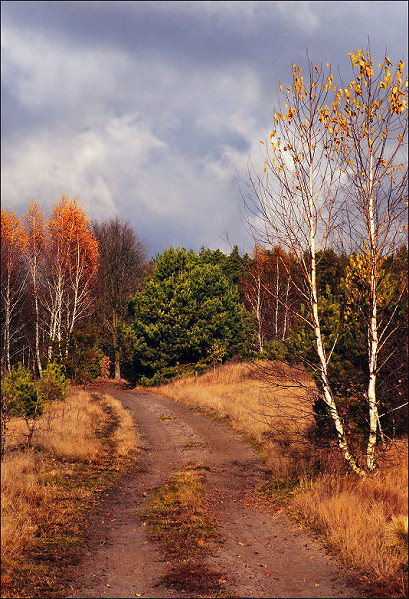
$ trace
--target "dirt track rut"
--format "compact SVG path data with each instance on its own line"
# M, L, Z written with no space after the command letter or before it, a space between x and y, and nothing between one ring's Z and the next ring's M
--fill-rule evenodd
M143 507L145 498L155 489L166 482L174 469L191 462L205 467L210 513L217 522L220 538L207 564L221 574L227 596L240 597L291 598L357 598L365 596L347 579L347 573L334 562L311 536L297 528L282 514L254 499L254 491L265 480L265 469L257 453L236 433L223 424L213 421L195 409L190 409L167 398L113 387L105 390L117 398L135 416L142 439L143 452L138 461L138 468L104 496L88 527L88 546L71 585L71 598L124 597L186 597L193 596L165 586L160 580L170 568L159 546L148 541L145 524L138 513Z

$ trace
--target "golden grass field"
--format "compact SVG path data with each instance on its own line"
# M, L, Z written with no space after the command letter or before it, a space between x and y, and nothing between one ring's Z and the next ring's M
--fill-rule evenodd
M380 467L376 476L361 479L346 473L335 449L331 451L316 448L306 434L313 425L312 400L314 385L306 374L279 363L261 363L259 367L248 364L225 365L196 378L192 377L178 380L156 388L157 392L190 406L196 406L220 418L228 419L233 428L245 434L258 444L272 473L272 479L280 483L274 487L280 494L280 487L288 485L289 478L297 481L288 494L286 505L287 512L300 524L319 534L328 548L337 555L344 564L353 569L374 596L395 597L407 597L408 483L408 440L404 439L397 440L380 459ZM313 475L318 462L321 473Z
M5 454L1 470L1 541L2 563L2 597L33 597L54 596L59 566L70 560L81 540L81 526L86 510L92 506L98 492L103 491L127 464L126 460L138 451L135 425L131 416L118 401L106 394L95 394L74 388L70 389L66 400L49 404L38 421L30 449L25 446L26 425L23 419L13 418L8 423Z

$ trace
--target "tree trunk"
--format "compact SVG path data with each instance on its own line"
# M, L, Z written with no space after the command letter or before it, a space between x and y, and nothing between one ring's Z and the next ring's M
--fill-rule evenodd
M285 340L286 336L288 321L288 313L289 309L288 306L288 300L290 284L290 278L288 274L287 284L285 298L285 307L284 320L283 327L282 340Z
M360 468L355 459L350 452L344 429L332 393L328 378L327 371L328 363L322 338L318 309L316 270L315 224L314 217L314 207L312 185L313 176L312 169L312 164L310 164L310 187L309 210L310 245L311 259L310 282L311 305L314 331L317 351L320 363L320 373L322 384L324 397L323 398L329 409L337 434L338 446L344 458L354 472L361 476L365 476L365 471Z
M279 303L279 257L277 253L276 262L276 297L275 318L275 338L278 339L278 325Z
M118 329L117 331L118 323L118 315L114 310L113 315L113 336L114 358L114 379L117 380L121 379L120 364L120 351L118 341Z
M258 334L259 352L262 353L263 351L263 343L262 324L261 301L261 277L259 274L257 277L257 295L256 314L258 329Z
M40 377L42 373L42 368L40 356L40 352L39 345L40 347L39 336L39 315L38 294L36 280L34 276L34 286L35 308L36 319L35 326L35 353L37 366Z
M378 419L376 400L376 376L378 345L377 301L377 254L375 238L375 227L373 197L373 157L371 152L370 163L370 189L368 211L368 218L370 253L370 298L371 310L369 327L368 332L368 352L369 374L367 396L368 396L369 418L369 433L367 447L367 468L372 472L375 468L375 451L377 431Z
M11 371L10 352L10 320L11 322L10 305L11 302L10 297L10 275L8 275L7 286L6 291L5 312L4 335L4 348L5 352L6 368L9 373Z

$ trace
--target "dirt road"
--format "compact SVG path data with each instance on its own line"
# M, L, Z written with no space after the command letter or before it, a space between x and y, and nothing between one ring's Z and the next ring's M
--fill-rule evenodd
M87 550L72 583L70 597L95 598L154 597L159 598L196 596L164 586L161 580L170 567L158 545L148 540L145 524L140 515L145 500L154 489L166 483L173 470L187 463L196 463L205 466L210 514L217 522L221 536L207 562L211 568L221 573L226 597L308 598L356 598L365 596L347 580L347 576L312 538L295 527L285 516L254 500L254 490L264 482L265 471L257 453L237 434L224 425L208 418L201 413L165 398L112 387L104 390L119 399L136 418L142 438L143 451L137 469L104 497L90 524Z

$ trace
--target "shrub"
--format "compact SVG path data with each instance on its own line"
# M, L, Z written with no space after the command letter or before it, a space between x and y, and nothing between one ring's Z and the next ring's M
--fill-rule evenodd
M66 380L64 375L61 370L61 366L55 362L50 362L42 372L41 377L37 383L37 392L42 402L60 400L64 400L66 395Z
M27 439L27 443L30 447L32 436L34 432L36 418L43 412L43 403L37 391L37 389L32 377L32 373L21 364L18 364L7 374L2 379L1 391L2 401L2 410L4 413L2 420L2 457L4 452L6 432L6 421L9 416L18 416L23 417L26 422L28 430Z
M66 394L66 381L59 365L51 361L43 371L40 379L36 383L31 372L20 363L12 369L10 373L3 376L1 387L2 419L2 456L4 452L7 422L9 416L22 417L25 421L28 429L27 440L27 445L30 446L37 419L42 413L46 402L64 399Z
M20 416L24 418L34 418L42 413L43 405L38 395L37 390L31 371L25 368L22 364L18 364L11 371L3 377L2 384L2 395L7 406L7 414L11 416Z
M84 326L74 331L70 336L67 355L63 361L64 370L67 377L71 379L77 384L88 384L101 375L101 360L104 354L100 348L96 330L90 325Z
M285 342L278 340L269 340L265 345L263 351L263 355L266 359L271 360L285 361L287 357L288 350Z

